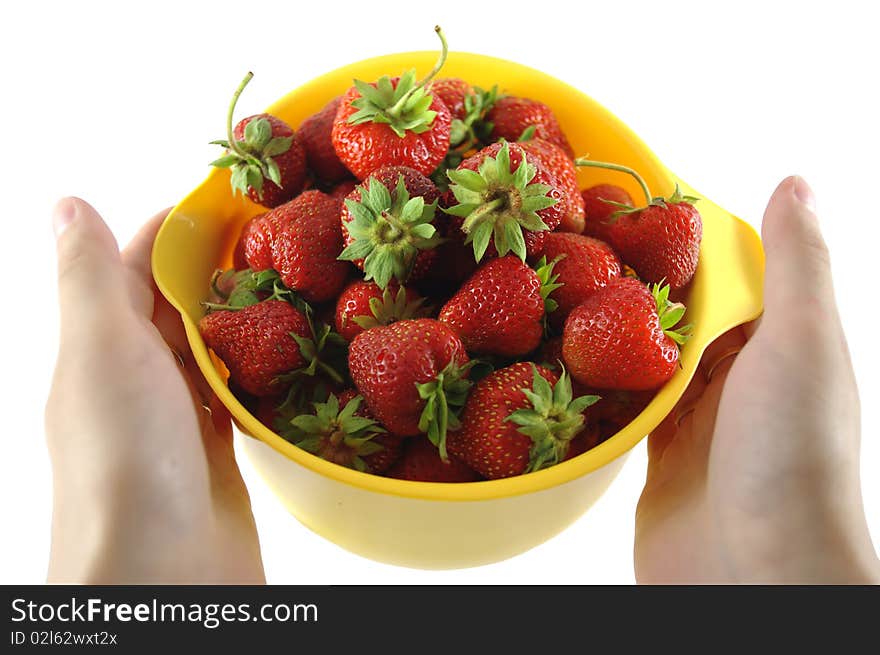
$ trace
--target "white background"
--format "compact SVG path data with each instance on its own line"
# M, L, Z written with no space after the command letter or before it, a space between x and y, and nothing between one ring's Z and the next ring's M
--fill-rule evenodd
M657 3L603 2L476 3L360 3L352 12L341 2L151 3L15 2L4 9L0 56L2 154L0 168L4 200L2 361L0 380L4 428L0 453L0 583L43 582L48 550L51 482L43 435L43 410L56 350L55 263L48 211L59 197L75 193L98 207L123 245L149 215L178 201L203 178L216 151L207 141L221 137L228 96L247 69L257 74L239 105L239 117L256 112L302 82L351 61L385 53L434 48L433 24L443 25L453 49L508 58L542 70L584 90L620 116L676 172L706 196L758 227L768 195L783 176L799 172L814 186L833 263L836 290L853 357L863 405L863 490L875 542L880 542L880 483L877 478L880 381L874 275L880 214L875 197L878 170L877 21L864 2ZM425 572L381 565L353 556L306 530L287 514L244 460L242 466L252 497L270 583L632 583L633 516L646 465L643 441L609 491L578 523L545 545L506 562L465 571Z

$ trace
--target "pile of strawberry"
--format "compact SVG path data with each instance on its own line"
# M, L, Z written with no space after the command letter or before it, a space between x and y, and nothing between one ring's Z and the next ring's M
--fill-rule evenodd
M214 165L231 169L231 185L266 208L243 226L234 253L234 270L216 273L200 330L206 342L230 371L230 387L255 416L297 446L337 464L376 474L411 480L454 482L509 477L545 468L589 450L632 420L674 372L690 326L675 329L686 308L673 300L691 280L697 265L703 226L692 199L676 191L668 198L653 197L636 172L622 166L577 158L551 109L540 101L475 88L464 80L437 77L448 50L438 27L443 48L438 64L419 82L413 72L355 84L295 130L276 117L260 113L231 126L235 102L251 75L238 88L229 111L225 154ZM636 176L648 202L639 207L622 187L602 184L580 191L576 177L577 165L613 168Z

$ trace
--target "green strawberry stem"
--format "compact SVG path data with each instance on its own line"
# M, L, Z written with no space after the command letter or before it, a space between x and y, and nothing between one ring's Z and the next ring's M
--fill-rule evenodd
M453 360L429 382L415 384L420 398L426 401L420 417L418 427L438 449L441 459L445 462L449 460L446 445L447 431L460 429L461 424L458 418L458 413L464 405L472 382L464 376L477 361L473 360L462 366Z
M249 71L234 93L228 109L226 124L227 139L212 141L211 144L220 145L226 148L226 153L210 164L216 168L231 168L232 174L230 180L233 192L240 191L246 195L252 190L261 198L264 180L269 178L277 187L282 188L281 171L273 156L281 155L289 150L293 142L293 137L272 137L272 124L264 117L254 118L245 125L243 142L234 138L233 118L238 98L254 74Z
M474 225L480 222L486 214L491 214L496 210L504 207L507 202L505 198L498 197L483 204L473 211L462 224L462 230L466 233L470 233ZM514 202L510 202L512 207ZM516 200L520 200L517 196Z
M369 300L370 315L355 316L351 319L364 330L381 325L387 325L396 321L430 315L430 308L424 306L424 297L408 303L406 288L401 285L393 298L388 287L383 290L381 299L374 297Z
M638 172L631 168L623 165L611 163L590 160L585 158L579 158L574 160L575 166L592 167L627 173L633 177L639 184L647 200L648 205L653 204L654 200L645 181Z
M362 401L362 396L356 396L349 401L344 408L340 408L337 396L330 394L326 402L313 402L314 413L304 413L292 418L280 432L282 437L301 448L325 459L361 471L366 471L367 467L362 457L383 451L383 446L372 441L373 437L386 432L375 420L355 415Z
M465 244L472 244L477 263L483 258L491 239L500 257L511 251L522 260L527 258L524 230L536 232L549 229L537 212L556 204L557 200L547 195L552 188L547 185L532 182L538 170L523 157L515 171L511 170L510 145L505 140L495 157L487 156L480 162L477 171L466 169L447 170L447 175L451 182L450 188L458 204L442 211L464 219L460 228L466 235Z
M389 115L393 117L399 117L401 112L409 99L417 90L425 87L439 72L443 66L448 56L448 45L444 33L439 25L433 29L441 41L441 53L436 63L429 73L398 100L393 106L386 110Z
M572 388L570 379L564 368L555 385L551 387L549 382L541 374L533 364L533 380L531 388L522 388L530 406L514 411L505 420L519 425L518 431L532 439L532 443L526 473L536 471L561 462L567 453L571 440L581 432L585 423L584 410L598 401L600 397L593 395L587 395L572 399Z
M422 196L410 197L401 173L396 187L392 190L371 176L361 187L361 201L346 199L344 204L353 217L345 226L353 241L339 254L338 259L346 261L362 260L366 280L373 280L384 291L393 276L402 284L406 283L420 252L436 247L440 241L433 223L438 200L426 204Z
M679 348L686 343L691 336L694 324L689 324L673 329L681 320L685 314L686 308L683 303L669 301L670 285L664 285L662 281L654 284L649 288L656 304L656 308L664 334L674 341Z
M545 312L545 329L547 328L546 321L546 315L554 311L558 308L558 302L550 297L551 293L565 285L557 281L560 274L554 274L553 270L556 264L567 256L564 252L554 258L551 262L547 263L546 256L542 256L534 269L541 284L540 291L540 296L544 300Z
M241 94L254 75L252 72L248 72L234 93L228 109L226 121L228 148L245 160L250 161L255 159L251 154L244 151L237 142L233 133L233 120L235 108L238 100Z
M426 85L439 71L445 62L448 54L448 47L441 29L438 25L435 30L441 41L441 53L435 66L423 80L416 82L415 69L408 70L402 74L395 85L389 76L382 76L373 85L357 79L353 80L355 88L361 96L351 101L351 106L359 110L348 117L347 122L353 126L369 122L387 125L398 137L404 138L408 130L419 135L431 129L437 112L430 109L434 99L427 91Z

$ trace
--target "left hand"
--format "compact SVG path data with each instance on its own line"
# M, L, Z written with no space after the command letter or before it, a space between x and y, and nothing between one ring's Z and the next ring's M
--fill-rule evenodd
M234 458L231 419L201 375L190 352L179 315L158 292L152 278L150 260L153 241L167 211L152 218L121 254L107 225L90 205L77 198L62 199L55 209L61 323L59 355L46 411L46 430L54 477L54 508L48 581L72 583L261 583L265 581L257 534L246 488Z

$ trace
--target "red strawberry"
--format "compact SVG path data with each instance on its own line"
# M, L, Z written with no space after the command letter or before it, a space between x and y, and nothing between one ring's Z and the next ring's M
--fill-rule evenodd
M598 445L604 440L600 434L599 428L597 424L587 418L583 431L571 440L569 447L562 461L566 461L584 453Z
M551 109L546 105L538 101L526 98L511 96L502 96L496 100L493 107L487 116L487 120L493 124L492 137L495 139L502 138L512 141L518 140L528 128L534 126L534 136L558 145L570 158L574 159L574 152Z
M620 209L620 205L626 205L632 207L634 203L629 193L621 187L609 184L599 184L583 190L581 194L584 203L585 221L584 234L610 243L611 225L613 221L612 214Z
M678 366L680 345L686 340L690 326L672 330L684 314L685 308L682 304L668 302L669 286L654 285L650 288L634 278L621 277L595 292L571 312L565 324L563 339L563 354L564 362L574 379L589 387L631 390L648 390L658 388L672 376Z
M652 204L642 209L620 215L611 228L611 242L624 261L645 281L659 283L665 281L675 290L680 289L689 283L697 269L702 235L702 221L699 213L692 203L695 199L681 194L677 187L676 192L667 200L655 199Z
M470 383L465 378L469 360L463 344L449 327L432 318L400 321L366 330L355 337L349 348L349 367L352 379L372 412L391 433L407 437L426 432L433 443L438 446L441 456L446 459L445 443L447 431L458 427L456 409L462 405Z
M230 372L230 378L248 393L257 396L267 396L276 394L283 390L277 380L279 376L304 366L306 361L293 334L304 339L312 338L309 323L303 314L286 301L268 300L238 309L230 309L211 312L200 320L199 329L206 343L224 363Z
M422 436L416 436L406 440L402 457L386 472L386 476L399 479L415 481L452 483L453 482L469 482L481 480L481 476L457 458L450 455L446 461L441 458L437 448L426 438Z
M561 329L570 312L591 294L622 274L618 257L607 243L582 235L560 232L546 234L543 256L548 260L556 262L552 272L557 276L556 283L562 286L553 292L552 297L557 306L549 315L550 324L555 328Z
M373 282L356 280L347 287L337 299L335 315L335 326L338 333L349 342L363 330L382 325L387 325L395 321L415 318L423 316L423 299L412 289L399 286L392 282L384 291Z
M262 213L249 219L241 228L240 234L233 251L233 268L238 271L251 267L247 260L246 250L246 246L250 236L250 232L255 222L266 213ZM271 268L271 251L260 248L260 252L265 252L268 256L268 260L259 262L265 265L260 270L267 268Z
M545 266L536 271L515 257L510 255L486 261L441 309L438 320L450 326L459 336L469 352L513 356L524 355L539 346L544 326L546 297L559 285L554 285L553 266Z
M601 398L594 408L593 417L596 423L600 438L604 440L615 434L635 419L645 408L656 394L656 390L640 391L612 390L605 389L593 391Z
M660 283L664 281L674 290L680 289L690 282L697 268L702 234L702 222L700 214L693 205L697 198L684 195L677 184L670 198L652 197L645 181L635 170L621 165L579 159L574 162L578 165L612 169L630 174L638 181L648 201L648 206L636 208L617 206L617 211L612 214L608 234L609 241L625 263L633 268L637 274L647 282Z
M231 182L233 193L239 191L247 195L250 199L267 207L276 207L296 196L303 188L306 181L306 157L305 150L290 126L279 118L265 113L244 118L232 129L232 118L238 97L253 75L248 73L234 95L227 116L227 139L211 142L227 149L228 153L211 163L215 167L232 169Z
M472 86L467 82L459 78L436 78L430 82L428 92L440 98L449 111L453 120L456 119L463 120L467 114L465 103L466 97L475 93Z
M444 158L449 147L451 118L449 111L439 96L431 95L425 87L439 71L446 59L447 49L445 38L438 26L436 31L441 40L442 49L439 61L428 75L416 84L415 69L408 71L399 78L381 77L376 83L368 83L358 80L344 95L334 122L331 136L336 153L344 165L362 180L375 170L384 166L401 165L410 167L426 175L431 174Z
M539 470L562 461L572 440L584 429L584 410L598 399L594 396L583 396L573 400L570 382L567 375L557 376L554 372L527 362L520 362L494 372L481 380L472 389L462 414L460 430L450 433L448 440L449 451L485 477L492 479L503 478Z
M434 249L439 242L434 224L439 193L432 181L414 169L402 166L389 166L374 171L366 182L356 187L346 198L341 214L342 232L346 249L339 255L340 259L351 261L365 272L367 280L375 280L380 288L385 288L393 276L401 285L412 279L418 279L430 267L436 256Z
M420 291L424 294L438 299L438 304L442 304L443 300L447 299L458 289L462 282L471 276L480 265L475 261L472 247L464 244L464 236L456 226L452 233L440 243L436 249L436 264L430 267L418 284Z
M518 143L527 153L531 155L547 170L552 172L556 177L562 191L566 197L564 213L559 227L562 231L580 234L584 229L585 219L584 202L579 190L577 178L577 170L572 159L560 146L540 138L531 138Z
M346 281L350 267L337 259L342 249L342 237L338 221L338 205L331 197L316 190L308 190L293 200L254 219L245 236L244 251L246 259L252 270L276 269L286 286L297 291L308 302L322 302L336 297Z
M402 438L387 433L361 406L362 397L350 390L337 396L330 393L327 401L314 403L314 413L306 413L295 416L281 433L283 437L295 445L328 461L364 472L379 474L388 469L400 455Z
M562 361L562 336L557 336L549 339L542 344L535 361L544 367L559 372Z
M327 193L338 202L340 206L340 211L343 206L344 200L355 188L357 185L357 180L350 179L339 182Z
M331 184L339 181L351 175L350 171L343 165L336 153L331 137L332 128L341 102L341 97L337 97L332 100L320 111L304 120L297 131L297 137L304 148L309 169L322 184Z
M458 168L447 173L452 182L450 190L458 204L444 211L463 220L460 229L467 235L465 243L472 243L476 260L480 261L485 256L502 256L511 251L522 259L540 254L545 232L555 229L560 223L566 207L565 196L555 176L544 168L518 144L512 144L505 141L488 146L462 162Z

